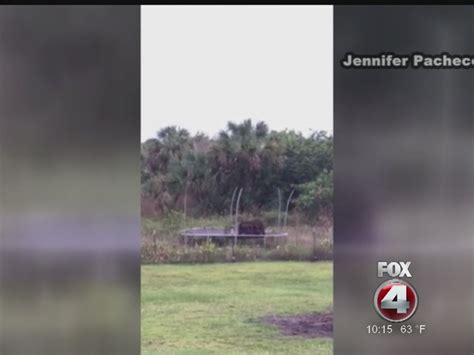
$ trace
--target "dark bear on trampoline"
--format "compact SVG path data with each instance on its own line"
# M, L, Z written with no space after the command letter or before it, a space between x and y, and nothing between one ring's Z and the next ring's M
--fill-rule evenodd
M241 235L241 234L248 235L264 235L265 233L265 227L262 221L258 219L253 219L255 220L244 221L240 222L238 228L238 234Z

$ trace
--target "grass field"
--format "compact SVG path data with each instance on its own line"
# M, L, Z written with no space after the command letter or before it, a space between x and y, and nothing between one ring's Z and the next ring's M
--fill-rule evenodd
M260 322L259 318L267 314L286 315L327 311L332 309L332 262L257 262L248 263L189 265L152 265L142 266L142 307L141 311L142 355L168 354L332 354L332 339L325 338L309 339L281 335L278 329Z

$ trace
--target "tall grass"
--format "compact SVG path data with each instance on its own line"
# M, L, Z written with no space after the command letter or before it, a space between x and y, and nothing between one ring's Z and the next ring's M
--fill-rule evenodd
M235 246L231 243L215 243L211 241L198 242L194 241L185 243L179 234L181 230L194 227L222 227L233 224L229 216L212 216L204 218L186 218L180 213L171 213L166 216L155 219L146 218L142 219L142 244L141 251L142 263L146 264L161 263L202 263L248 261L268 260L303 261L332 260L332 229L325 226L309 226L300 222L298 216L291 216L288 220L288 226L283 229L289 235L285 238L276 238L268 237L265 244L253 242L253 243L239 241ZM271 225L272 221L262 216L267 226Z

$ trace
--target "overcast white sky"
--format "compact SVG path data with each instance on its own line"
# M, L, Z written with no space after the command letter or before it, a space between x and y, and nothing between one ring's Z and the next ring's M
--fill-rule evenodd
M192 134L200 131L212 136L224 128L228 120L239 122L250 117L256 122L263 119L273 130L293 129L308 134L312 130L326 130L332 132L333 104L333 25L332 6L142 6L141 16L141 108L141 141L154 137L160 128L170 125L175 125L188 129Z

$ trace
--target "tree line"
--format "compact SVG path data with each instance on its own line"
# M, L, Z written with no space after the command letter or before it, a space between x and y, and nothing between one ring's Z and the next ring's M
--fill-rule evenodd
M211 138L201 133L192 135L186 130L175 126L171 126L161 129L155 137L141 144L141 177L142 211L147 214L161 215L173 211L182 211L195 216L204 216L212 214L224 214L229 212L233 191L237 188L243 188L240 204L242 210L248 213L277 210L279 202L279 189L284 203L294 189L290 210L296 210L311 221L316 221L319 217L332 215L333 201L333 137L324 131L316 131L307 136L291 130L280 131L270 130L267 124L263 122L254 123L249 119L240 123L228 122L227 127L215 137Z

